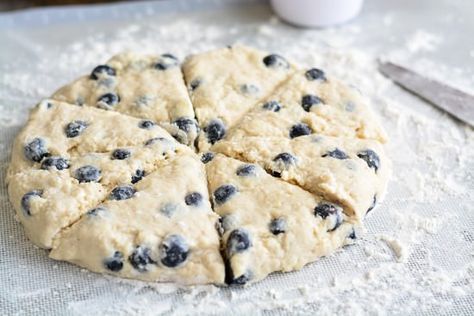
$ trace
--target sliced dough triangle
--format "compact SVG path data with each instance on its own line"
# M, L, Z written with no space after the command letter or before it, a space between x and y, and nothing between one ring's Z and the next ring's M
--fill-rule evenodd
M84 76L61 88L53 94L52 98L73 104L84 105L117 111L135 117L148 119L157 122L164 127L181 142L189 145L193 145L198 132L197 125L194 118L194 113L181 72L178 59L171 54L155 55L144 55L130 52L116 55L104 64L97 66L90 75Z
M25 126L15 139L12 151L12 162L9 167L8 177L18 172L22 172L29 168L38 168L43 158L50 156L68 157L93 152L107 152L117 148L141 144L153 138L165 138L174 142L173 138L163 129L149 121L126 116L116 112L106 111L89 107L82 107L50 100L44 100L33 109Z
M151 144L132 147L122 147L111 152L101 153L89 153L77 156L52 156L43 158L37 168L32 168L13 175L10 179L8 187L10 199L17 213L17 217L24 226L26 233L30 240L40 247L45 248L51 248L53 237L62 229L70 225L86 212L105 199L112 189L117 186L129 186L140 181L144 177L152 172L162 163L179 152L188 149L173 140L162 139Z
M352 242L356 237L355 229L359 227L357 221L344 214L341 207L326 202L321 198L311 194L294 185L268 175L261 167L236 160L217 154L206 166L210 193L213 197L215 211L222 216L223 250L227 266L227 284L243 284L260 280L270 273L277 271L290 271L300 269L306 264L331 253L342 246Z
M229 141L221 141L212 147L213 151L246 161L259 164L275 176L280 177L284 180L298 185L308 191L321 196L328 200L343 205L350 216L354 215L358 218L363 218L367 212L373 208L377 200L382 199L390 172L390 162L385 156L382 146L378 141L329 137L314 135L307 135L291 139L287 138L279 138L247 137L235 142Z
M307 70L300 70L294 73L290 79L279 86L276 91L243 117L236 126L229 131L226 139L235 140L250 136L281 137L289 137L295 126L304 126L301 132L322 134L329 136L340 136L350 138L370 139L377 140L383 143L387 140L386 134L369 108L367 99L362 96L355 88L351 88L332 78L327 78L324 72L315 68Z
M133 186L134 194L125 199L119 200L110 197L56 237L50 256L55 259L68 261L97 272L109 273L123 277L153 281L172 281L191 284L210 283L222 284L224 280L224 266L220 251L219 237L216 229L217 215L212 211L208 196L204 166L196 155L188 151L188 154L179 154L171 158L162 166Z
M194 109L202 131L199 137L199 149L202 151L206 150L225 135L226 131L246 112L260 100L272 92L276 86L288 78L294 67L281 56L264 52L241 45L236 45L230 47L193 55L187 58L183 64L184 76L190 92Z

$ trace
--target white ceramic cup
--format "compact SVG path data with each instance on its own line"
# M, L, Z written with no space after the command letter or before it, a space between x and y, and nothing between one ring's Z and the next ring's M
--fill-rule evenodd
M348 21L357 16L360 12L362 8L364 0L271 0L272 6L277 15L281 17L284 20L294 25L306 27L322 27L340 24Z

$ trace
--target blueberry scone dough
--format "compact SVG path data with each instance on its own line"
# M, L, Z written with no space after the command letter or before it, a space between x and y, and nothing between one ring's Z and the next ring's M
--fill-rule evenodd
M329 78L322 69L312 68L307 70L300 70L294 73L288 81L282 84L267 98L243 117L235 127L229 131L226 139L235 140L250 136L279 137L294 137L314 133L326 135L351 138L372 139L385 143L387 138L384 131L370 110L367 100L354 88L349 87L334 78Z
M273 91L277 85L286 80L294 68L285 58L276 54L271 54L241 45L235 45L225 48L190 56L183 63L183 73L189 90L196 115L202 131L199 137L198 147L202 151L206 150L225 135L228 129L232 127L250 108Z
M248 137L235 141L222 140L213 146L212 150L241 160L259 164L274 176L298 185L304 189L337 204L344 206L346 212L350 215L360 219L375 206L376 202L383 197L390 172L390 162L386 157L382 146L379 142L371 140L352 139L315 135L306 135L291 139L280 137L267 138L261 137Z
M153 55L145 55L134 53L122 53L113 57L103 65L98 66L92 70L91 74L84 76L61 88L53 94L52 98L81 106L86 105L120 112L134 117L143 118L156 122L166 129L180 142L189 145L193 145L199 131L194 117L194 113L183 78L178 59L171 54Z
M63 231L55 238L50 256L55 259L68 261L97 272L114 274L122 277L152 281L171 281L188 284L214 283L224 284L224 266L220 251L219 235L216 229L218 215L212 211L207 189L207 183L204 166L196 155L188 148L186 152L180 152L164 161L162 165L132 186L129 193L120 192L114 189L104 202L92 209L77 222Z
M301 269L305 265L316 260L320 257L329 255L342 246L354 242L359 221L346 215L340 206L329 202L298 187L268 175L260 166L236 160L218 154L206 165L210 194L212 195L215 211L221 216L223 253L227 268L226 282L230 284L244 284L261 280L270 273L277 271L289 271Z

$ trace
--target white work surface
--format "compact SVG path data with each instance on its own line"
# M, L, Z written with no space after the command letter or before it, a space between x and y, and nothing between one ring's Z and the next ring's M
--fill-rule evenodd
M378 57L391 59L472 93L474 86L474 0L416 0L368 1L360 17L351 23L337 28L321 30L301 30L279 22L264 2L220 0L208 1L185 1L176 0L126 4L37 10L0 14L0 314L69 315L234 314L244 314L399 315L474 315L474 130L392 84L377 72L376 61ZM73 265L49 259L47 251L35 247L27 240L8 200L4 179L13 138L25 121L29 108L60 86L85 73L117 52L131 50L160 53L171 52L182 58L187 54L225 45L238 41L280 53L306 66L317 66L355 86L373 100L373 106L391 137L386 150L393 161L394 172L385 201L366 219L367 231L356 244L293 273L275 273L263 281L245 288L221 288L213 286L182 287L125 280L91 273Z

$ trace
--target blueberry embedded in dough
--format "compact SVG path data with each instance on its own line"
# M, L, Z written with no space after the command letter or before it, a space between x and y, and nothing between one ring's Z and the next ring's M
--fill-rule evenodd
M154 67L159 70L166 70L170 68L175 67L179 64L179 62L178 58L171 54L167 53L161 55L157 63L156 63Z
M155 125L156 127L156 123L150 120L143 120L139 122L138 127L142 129L150 129L154 127Z
M67 124L65 128L65 133L68 138L73 138L78 136L81 135L88 126L87 122L80 120L76 120Z
M133 184L134 184L138 182L143 179L144 176L145 178L145 171L141 169L137 169L133 175L132 173L131 182Z
M150 264L155 264L155 262L151 257L151 249L147 247L143 246L137 246L129 257L128 260L132 267L140 272L146 272L147 270L147 266Z
M360 151L357 153L357 157L364 160L367 164L369 168L373 168L377 174L378 169L380 166L380 159L376 152L370 149L365 150Z
M160 142L164 142L169 141L169 140L163 137L154 137L156 138L152 138L148 140L143 144L146 146L150 146Z
M296 157L289 153L285 152L279 154L273 158L274 166L271 171L271 174L275 177L281 177L281 173L286 170L289 170L290 167L296 165L297 160Z
M243 274L239 276L235 277L232 272L230 267L229 266L228 277L226 283L231 286L242 286L248 283L252 279L252 275L251 271L247 271Z
M109 270L113 272L117 272L123 269L123 254L119 251L115 251L113 255L110 257L105 259L104 262L105 267Z
M116 106L120 101L120 97L115 93L111 93L113 92L104 94L98 98L97 103L97 105L99 108L108 109L111 107Z
M229 258L236 254L243 252L252 247L252 243L249 232L243 228L239 228L232 231L229 235L226 245L226 253L228 258Z
M237 188L234 185L228 184L221 186L214 191L214 200L216 204L223 204L229 200L238 192Z
M44 139L37 137L31 141L24 146L24 156L29 160L35 162L40 162L44 157L48 157L50 155L46 147L46 143Z
M287 222L286 218L282 217L278 217L271 220L269 224L269 228L270 232L274 235L278 235L286 232L287 230Z
M94 182L98 182L101 176L101 170L94 166L90 165L85 165L75 170L74 174L74 178L78 180L80 182L78 183Z
M88 211L87 214L89 216L94 217L98 216L104 212L108 211L103 207L97 207L95 208L94 208Z
M328 232L334 231L336 229L342 224L343 220L343 213L341 207L331 203L325 202L316 206L314 210L314 216L320 217L324 220L328 221L328 227L327 225Z
M100 78L105 78L108 76L116 76L116 70L113 68L107 65L97 65L93 70L90 75L90 79L94 80L98 80Z
M257 174L257 170L256 165L250 164L245 164L243 165L238 167L238 168L236 171L236 175L243 177L256 176Z
M31 216L31 208L30 203L32 198L38 197L42 197L43 191L44 190L33 190L24 194L21 200L21 206L23 211L27 216Z
M305 72L305 76L307 80L312 81L326 81L327 79L325 74L323 70L316 68L311 68Z
M225 126L221 120L215 119L214 118L204 129L204 131L207 135L208 142L212 144L216 143L218 141L224 137L226 133L226 129Z
M112 152L111 159L116 160L124 160L130 157L131 155L131 154L130 150L126 149L124 149L118 148L120 149L116 149Z
M289 64L287 60L283 57L277 54L271 54L266 56L265 56L262 61L263 61L264 65L269 68L282 69L287 69L289 68Z
M204 81L200 78L196 78L191 81L189 85L191 93L192 92L196 90L196 89L200 87L203 82Z
M126 185L122 185L124 186L119 186L113 189L110 194L109 197L110 200L124 200L132 198L135 195L136 191L132 186Z
M186 117L181 117L172 122L173 128L169 131L176 140L181 143L191 145L194 138L198 135L199 131L199 127L197 123L194 119Z
M192 192L185 196L185 204L189 206L199 206L201 203L203 199L203 195L198 192Z
M279 112L281 109L281 105L278 101L274 100L272 100L263 104L262 107L263 109L274 112Z
M301 103L302 107L306 112L310 112L312 106L321 104L322 103L323 103L322 99L315 95L309 94L302 96L302 98Z
M242 93L246 95L253 96L258 94L260 90L258 86L254 84L242 84L240 87L241 94Z
M202 154L201 158L201 162L205 164L211 161L214 157L214 153L212 152L206 152Z
M188 245L186 241L182 236L178 235L170 235L163 241L160 247L160 260L163 265L167 267L173 268L177 267L181 265L185 262L188 257L190 250Z
M294 125L290 128L289 135L290 138L296 138L296 137L308 135L312 133L312 130L307 124L303 123L299 123Z
M67 159L57 156L51 156L53 157L48 157L43 160L41 165L41 169L46 170L51 170L54 168L59 171L61 170L68 169L70 166L69 162Z
M348 159L349 159L349 156L343 151L337 148L335 150L329 151L321 156L321 157L326 158L324 157L329 157L341 160Z

